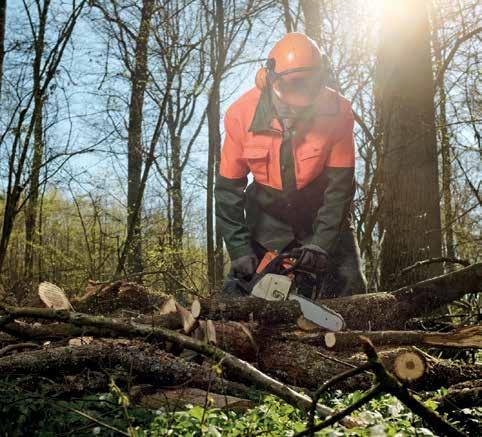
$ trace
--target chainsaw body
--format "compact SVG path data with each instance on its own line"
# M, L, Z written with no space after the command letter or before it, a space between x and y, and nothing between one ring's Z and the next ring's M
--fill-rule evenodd
M301 277L310 279L310 287L317 287L313 284L319 283L319 272L307 272L299 267L297 261L292 259L289 254L277 254L273 252L268 252L260 263L256 274L251 283L251 295L260 298L272 301L295 300L299 303L304 317L308 320L327 330L334 331L340 331L344 329L345 323L341 315L327 307L319 304L304 295L306 286L300 294L301 283L298 279ZM316 295L316 290L313 289L312 295Z

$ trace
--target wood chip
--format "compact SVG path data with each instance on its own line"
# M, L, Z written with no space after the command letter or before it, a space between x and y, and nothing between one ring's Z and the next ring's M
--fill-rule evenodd
M215 326L212 320L207 320L206 323L206 338L207 342L211 344L215 344L217 343Z
M94 339L92 336L85 336L83 337L76 337L69 340L68 343L69 346L80 346L92 343Z
M38 294L43 303L49 308L52 308L58 310L73 310L72 306L69 300L62 289L56 285L48 282L43 282L39 284Z
M162 306L160 310L160 315L166 315L168 314L177 312L176 303L175 299L171 296Z
M193 301L191 307L191 312L192 316L196 319L200 316L201 312L201 305L199 299L196 297Z
M192 330L196 323L195 319L192 315L190 311L189 311L181 305L176 302L175 301L175 305L180 316L182 321L184 333L189 335L192 331Z

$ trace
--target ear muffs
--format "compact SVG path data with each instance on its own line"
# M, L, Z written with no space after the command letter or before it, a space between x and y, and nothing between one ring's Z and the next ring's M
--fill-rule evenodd
M267 85L267 80L268 72L266 68L265 67L261 67L256 74L255 81L256 87L261 90L265 89Z
M275 65L275 59L269 58L266 62L265 66L260 68L257 73L255 79L255 83L258 89L262 90L267 87L269 81L272 80L272 76L274 75Z

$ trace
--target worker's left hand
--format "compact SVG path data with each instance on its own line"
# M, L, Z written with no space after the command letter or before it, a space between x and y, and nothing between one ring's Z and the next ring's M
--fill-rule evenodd
M314 244L309 244L296 248L291 251L292 254L299 259L299 266L306 269L316 271L323 271L327 269L328 263L328 253L320 247Z

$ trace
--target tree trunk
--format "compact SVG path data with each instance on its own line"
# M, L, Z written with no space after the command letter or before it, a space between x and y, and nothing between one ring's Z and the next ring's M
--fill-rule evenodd
M223 240L220 228L214 222L214 192L215 176L219 171L219 167L221 151L221 136L219 127L221 122L220 109L220 87L225 66L226 52L224 38L224 5L222 0L215 0L215 7L216 31L212 37L211 44L211 69L213 73L213 82L209 98L207 114L208 122L208 134L209 142L208 161L207 184L207 205L206 210L208 274L209 289L214 290L221 286L224 274L224 259Z
M125 242L126 262L126 268L129 273L142 272L141 219L142 196L140 192L141 188L141 174L143 159L142 129L143 123L143 110L144 98L147 80L147 66L148 44L151 27L151 20L154 9L154 0L143 0L140 23L136 41L135 58L135 64L131 79L131 94L129 110L128 141L128 182L127 205L127 224L128 234Z
M441 256L441 233L438 176L434 102L434 88L430 46L429 25L425 3L417 0L399 0L386 3L382 26L378 59L376 85L377 108L382 135L382 169L379 195L380 201L381 227L385 234L382 250L381 271L382 288L389 289L442 273L441 266L434 264L423 270L412 271L408 277L397 277L397 271L419 260Z
M322 25L320 11L320 2L317 0L301 0L300 2L303 13L305 24L305 32L307 36L314 40L319 47L321 47L321 31Z
M439 19L438 12L432 7L432 21L434 25L432 36L433 47L438 81L435 85L439 98L438 106L439 110L438 117L438 125L440 129L440 143L442 163L441 166L442 174L443 212L443 224L446 256L449 258L456 258L455 253L453 223L452 194L451 188L452 176L451 150L449 132L446 113L447 98L445 89L444 74L439 74L444 67L444 62L441 42L439 36L439 32L441 24ZM447 263L447 269L453 270L453 264Z
M33 130L34 148L30 181L29 197L25 212L25 262L24 273L26 281L32 279L35 260L35 256L37 252L38 236L37 224L39 191L40 179L40 172L43 156L43 97L40 90L41 72L41 65L44 52L44 46L46 23L50 2L45 0L40 18L39 27L34 44L35 44L35 58L33 66L33 80L35 93L34 100L34 125Z
M5 36L6 20L7 0L0 0L0 99L2 94L3 70L3 65L5 53Z
M285 27L287 33L295 31L294 30L293 21L291 15L289 0L282 0L283 15ZM304 3L303 1L302 4Z

